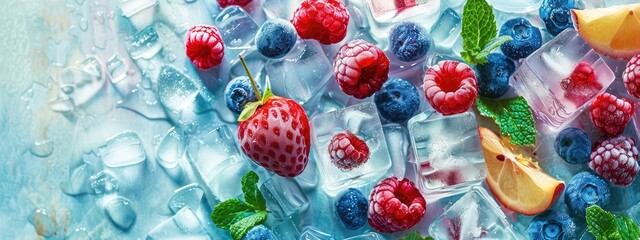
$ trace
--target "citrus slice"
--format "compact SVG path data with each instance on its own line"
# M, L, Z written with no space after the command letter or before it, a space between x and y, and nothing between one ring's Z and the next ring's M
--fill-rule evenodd
M572 10L572 17L574 25L579 33L592 47L597 52L610 57L618 59L624 59L628 60L632 57L640 53L640 37L637 36L640 32L640 4L633 4L629 5L625 5L602 8L579 10Z
M489 187L500 203L508 209L526 215L533 215L538 214L548 209L558 198L564 190L565 186L564 182L559 181L542 171L537 164L529 157L518 153L518 147L512 144L507 139L502 139L490 130L486 128L480 127L479 129L485 161L487 169L487 176L486 180Z

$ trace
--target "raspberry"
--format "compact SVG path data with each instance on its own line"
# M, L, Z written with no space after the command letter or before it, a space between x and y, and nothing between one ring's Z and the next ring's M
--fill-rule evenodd
M331 161L335 166L342 170L347 171L360 166L368 161L370 156L369 148L365 142L352 133L347 130L347 131L334 135L330 141L328 146L328 150Z
M340 42L345 38L347 31L347 27L350 16L344 4L338 0L304 0L295 11L293 19L291 21L295 27L300 37L304 39L316 39L322 44L331 44Z
M442 61L428 70L424 77L424 83L423 88L425 96L430 104L435 110L444 115L450 115L464 112L470 109L477 97L477 90L478 86L474 71L467 65L463 63L455 61Z
M635 141L632 137L620 136L618 137L608 139L599 144L591 154L590 158L589 167L603 177L614 184L620 186L628 186L633 182L640 168L637 161L638 157L638 151L635 145Z
M625 69L623 73L623 78L624 84L628 92L633 96L640 99L640 55L635 55L637 56L632 57L630 61L627 64Z
M565 97L581 105L590 99L598 93L602 89L602 85L597 81L596 75L594 70L589 63L584 62L580 62L575 68L570 75L570 76L564 79L560 82L561 87L565 90Z
M363 99L372 95L379 90L388 78L389 66L389 60L383 51L379 48L363 40L359 39L349 42L341 47L338 51L333 63L336 80L345 94L353 96L359 99Z
M383 180L374 187L370 196L369 210L368 215L368 221L371 227L377 231L381 232L390 233L406 230L417 224L423 217L425 213L426 202L412 181L405 179L399 180L395 177L391 177Z
M217 0L217 1L221 8L224 8L231 5L244 6L253 1L251 0Z
M623 132L631 118L634 110L634 104L631 102L623 98L618 98L610 93L603 93L597 97L591 104L590 111L590 117L596 128L602 132L609 135L614 136L618 135Z
M219 31L216 27L204 25L198 25L190 28L186 37L186 54L192 61L196 68L203 70L206 70L214 67L220 64L224 55L224 45Z

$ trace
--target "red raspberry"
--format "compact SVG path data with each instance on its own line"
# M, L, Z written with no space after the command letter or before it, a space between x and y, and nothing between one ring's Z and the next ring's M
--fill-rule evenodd
M426 201L415 186L414 183L407 179L398 180L395 176L383 180L374 187L370 196L370 200L368 214L368 221L371 227L377 231L381 232L390 233L406 230L417 224L423 217L425 213Z
M304 0L295 11L293 19L291 21L296 29L299 36L304 39L316 39L322 44L331 44L340 42L345 38L347 31L347 27L350 16L344 4L338 0Z
M358 39L349 42L341 47L338 51L333 63L336 80L343 92L356 98L363 99L372 95L381 88L388 78L389 66L389 60L383 51L379 48L363 40Z
M596 75L594 70L589 63L584 62L580 62L575 68L570 75L570 76L564 79L560 83L561 87L565 90L565 97L581 105L593 97L602 89L602 85L597 81Z
M630 61L627 64L625 69L623 73L623 78L624 84L630 94L636 98L640 98L640 55L635 55L637 56L632 57Z
M365 163L369 160L370 154L369 148L365 142L349 131L347 131L337 134L330 140L328 147L329 155L333 164L340 169L345 170L350 170L358 167Z
M217 1L221 8L224 8L231 5L244 6L253 1L251 0L217 0Z
M444 115L450 115L464 112L470 109L474 103L477 97L477 81L474 71L467 64L455 61L442 61L428 70L424 77L424 83L423 88L425 96L430 104L435 110Z
M220 64L224 56L224 45L219 31L216 27L204 25L197 25L190 28L186 37L186 54L191 60L195 67L202 70L206 70L214 67Z
M590 117L596 128L602 132L609 135L614 136L618 135L623 132L631 118L634 111L634 104L631 102L623 98L618 98L610 93L604 93L596 97L597 98L591 103L590 110Z
M608 139L599 144L597 148L591 153L590 158L589 167L600 175L614 184L620 186L628 186L633 182L640 168L638 161L638 151L635 145L635 141L632 137L620 136L618 137Z

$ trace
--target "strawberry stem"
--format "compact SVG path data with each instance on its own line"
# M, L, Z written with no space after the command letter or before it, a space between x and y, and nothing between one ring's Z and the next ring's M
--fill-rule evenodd
M243 55L239 55L239 58L242 63L245 70L250 80L252 86L257 97L258 101L262 101L262 97L257 86L247 65L246 62L242 56Z

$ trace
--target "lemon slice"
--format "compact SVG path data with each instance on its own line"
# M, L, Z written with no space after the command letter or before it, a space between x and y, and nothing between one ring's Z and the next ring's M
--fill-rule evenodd
M486 128L480 127L479 129L487 171L487 176L486 180L490 189L502 205L511 210L526 215L533 215L538 214L548 209L558 198L564 190L565 186L564 182L559 181L542 171L537 164L530 157L518 153L518 148L506 140L502 139L490 130Z
M572 10L572 17L575 27L581 36L599 53L617 59L629 59L635 55L640 54L640 4L633 4L629 5L625 5L602 8L579 10Z

